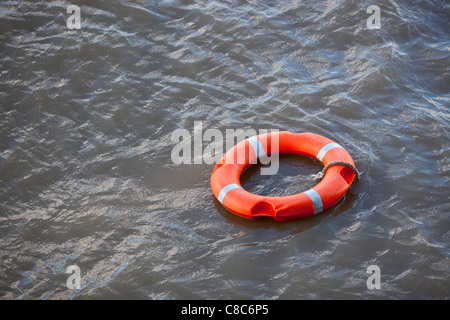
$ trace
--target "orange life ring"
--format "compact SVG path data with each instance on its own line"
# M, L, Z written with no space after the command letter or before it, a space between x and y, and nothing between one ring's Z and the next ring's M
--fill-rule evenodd
M224 207L233 213L245 218L252 219L263 217L270 217L277 221L285 221L303 218L317 214L336 204L348 190L358 174L352 158L344 148L328 138L312 133L293 133L286 131L279 131L256 136L243 140L228 151L216 165L211 175L211 186L213 194ZM323 163L326 171L322 180L314 187L304 192L298 194L278 197L257 195L247 191L240 185L240 176L244 170L258 158L261 154L269 156L272 154L272 142L277 138L278 143L277 147L279 154L291 153L304 155L318 159ZM238 153L245 154L245 159L240 164L233 161Z

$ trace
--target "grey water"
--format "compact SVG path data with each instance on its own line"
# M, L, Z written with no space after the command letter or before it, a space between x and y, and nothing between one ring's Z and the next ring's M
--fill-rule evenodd
M390 0L270 1L266 0L188 1L163 0L47 1L3 0L0 5L0 299L374 299L450 299L450 166L449 137L450 115L450 4L446 1L429 0L421 1ZM351 154L362 177L337 205L314 217L283 223L267 220L246 220L227 211L211 194L210 175L215 165L203 163L174 164L170 154L176 144L171 135L178 128L194 131L194 121L202 121L204 129L272 129L321 134L341 144ZM256 165L240 176L244 189L269 196L303 192L317 183L312 177L323 168L319 162L298 156L282 156L278 175L261 176ZM367 268L373 264L380 268L380 289L369 289ZM80 6L80 29L68 28L68 5ZM369 5L380 7L380 28L367 27ZM70 288L68 267L79 266L80 288Z

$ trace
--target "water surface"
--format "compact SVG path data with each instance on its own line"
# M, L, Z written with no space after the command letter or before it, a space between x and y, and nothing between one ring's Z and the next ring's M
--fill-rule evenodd
M81 11L81 30L67 29L67 1L2 1L0 11L0 298L8 299L449 299L450 291L449 123L450 5L444 1L406 1L394 0L366 1L146 1L117 0L111 1L78 1ZM266 220L249 221L227 212L213 196L208 183L214 164L174 164L170 154L175 144L170 135L178 128L194 131L194 121L202 121L205 129L271 129L318 133L340 143L353 157L362 177L337 205L312 218L283 223ZM321 164L305 157L283 156L278 176L261 176L257 167L249 169L241 178L245 188L259 194L283 195L304 191L318 183L312 176L322 169ZM379 265L381 272L381 290L368 290L366 283L368 266ZM73 264L81 269L81 290L68 290L66 269ZM381 28L370 30L366 25L368 5L377 4L381 11Z

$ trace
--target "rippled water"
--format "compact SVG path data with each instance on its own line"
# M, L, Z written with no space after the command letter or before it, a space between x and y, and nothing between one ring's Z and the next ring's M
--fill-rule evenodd
M450 240L449 169L450 5L444 1L349 1L143 1L76 1L81 9L81 30L70 30L66 25L68 1L1 1L0 8L0 295L2 299L295 299L450 298ZM209 180L213 164L174 164L170 155L175 143L170 137L176 128L194 131L194 121L202 121L205 129L272 129L318 133L336 141L349 150L362 176L338 204L318 216L282 224L267 220L249 221L227 212L210 192ZM311 177L321 169L320 163L297 156L284 156L277 176L261 176L257 167L247 170L242 177L243 187L256 193L279 195L304 191L318 182ZM81 272L81 289L71 290L66 285L68 266L77 264ZM368 289L366 283L370 264L381 267L381 289ZM368 7L375 3L381 10L381 29L367 29Z

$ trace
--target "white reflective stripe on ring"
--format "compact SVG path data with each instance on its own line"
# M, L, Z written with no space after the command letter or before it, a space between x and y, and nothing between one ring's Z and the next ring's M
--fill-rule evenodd
M339 148L343 148L342 146L336 143L331 143L327 144L321 148L316 157L318 160L322 161L328 151L332 150L331 149L339 147Z
M222 188L222 189L219 193L218 197L217 198L220 203L223 203L224 198L226 194L230 191L234 189L239 188L244 189L238 184L229 184Z
M315 190L311 189L307 190L309 191L304 192L311 200L313 204L314 210L314 214L317 214L322 212L323 210L323 205L322 200L319 194Z
M256 136L255 136L245 139L249 142L253 149L257 157L257 158L262 157L266 155L265 151L261 143Z

